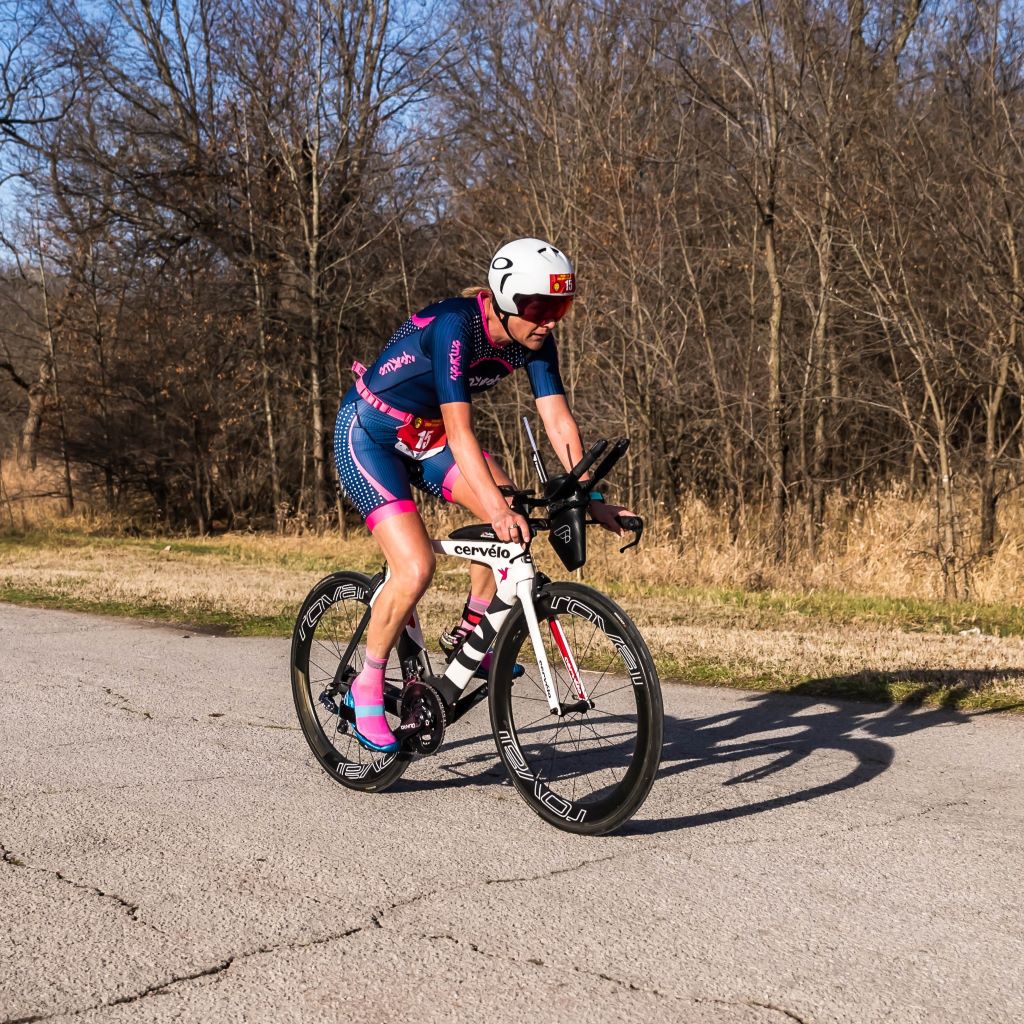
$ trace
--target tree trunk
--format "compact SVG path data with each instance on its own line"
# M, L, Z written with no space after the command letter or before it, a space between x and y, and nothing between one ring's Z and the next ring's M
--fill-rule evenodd
M43 309L46 327L47 350L51 374L52 395L58 419L60 448L63 471L64 499L64 513L69 516L74 510L74 497L67 438L66 422L60 394L56 357L53 325L51 320L48 300L47 281L40 247L40 273L42 284L42 293Z
M18 442L18 463L20 467L35 472L38 461L38 444L43 418L51 392L51 372L48 358L40 362L37 379L28 389L28 408Z
M812 363L813 436L810 472L811 479L809 519L809 540L812 557L816 554L825 518L825 486L824 479L827 469L830 402L826 391L829 355L826 349L829 329L832 251L833 238L831 221L833 200L831 187L826 187L821 216L821 225L817 250L819 283L817 313L812 333L811 353Z
M961 553L949 447L944 424L941 424L938 442L939 475L937 481L937 502L939 517L939 531L942 547L939 553L940 564L943 576L944 598L948 601L955 601L967 598L969 593L968 583Z
M312 453L314 468L313 493L313 508L318 527L326 510L326 470L320 342L321 325L320 206L319 138L308 152L310 192L309 231L307 246L308 272L310 385L312 422Z
M770 482L770 512L772 553L777 562L784 561L785 555L787 496L785 432L782 380L782 342L781 331L783 308L783 291L778 271L775 243L774 200L768 200L764 221L764 257L772 296L768 340L768 442L767 459Z
M999 359L996 382L985 404L985 433L984 456L981 478L981 493L979 554L985 557L990 556L994 551L997 533L997 516L998 494L996 475L996 465L998 454L997 428L1009 374L1010 352L1004 352Z
M256 301L257 335L260 358L263 414L267 441L275 531L280 534L283 529L284 510L277 451L277 445L272 398L272 376L268 358L268 349L266 333L266 316L263 285L256 267L253 267L253 280L254 296Z

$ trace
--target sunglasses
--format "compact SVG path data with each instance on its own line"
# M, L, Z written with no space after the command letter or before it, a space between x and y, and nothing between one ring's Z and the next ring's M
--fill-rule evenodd
M514 301L520 317L534 324L540 324L552 321L558 321L566 315L572 303L574 296L570 295L514 295Z

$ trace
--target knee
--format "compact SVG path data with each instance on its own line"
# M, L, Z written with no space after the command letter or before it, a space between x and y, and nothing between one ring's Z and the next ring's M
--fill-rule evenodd
M488 453L487 458L487 465L492 478L496 485L500 486L505 485L512 485L512 481L508 474L499 460Z
M400 590L414 600L418 600L427 590L431 582L435 568L435 557L433 551L429 550L417 553L401 560L398 564L392 565L392 581Z

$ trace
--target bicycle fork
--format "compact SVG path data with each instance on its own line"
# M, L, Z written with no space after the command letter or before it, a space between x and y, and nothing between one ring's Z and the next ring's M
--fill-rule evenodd
M561 716L567 711L560 703L545 645L541 626L534 603L531 583L517 586L517 595L522 604L546 697L552 714ZM577 701L570 709L577 710L582 702L590 705L575 658L562 628L556 617L552 615L547 621L560 656L571 681Z

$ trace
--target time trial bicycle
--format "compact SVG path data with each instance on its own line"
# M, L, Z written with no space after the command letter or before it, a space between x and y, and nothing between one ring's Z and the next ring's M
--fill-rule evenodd
M291 651L291 688L301 728L319 764L336 782L353 789L378 792L397 782L414 759L438 751L449 727L479 703L488 699L491 725L499 756L515 789L538 815L559 829L582 834L605 834L628 820L647 798L659 767L663 735L663 705L659 679L647 645L630 617L608 596L576 582L554 581L534 567L531 540L524 544L499 541L489 524L463 527L431 543L436 553L487 564L494 573L498 591L480 622L441 673L434 673L416 610L401 633L385 674L384 710L401 747L393 753L366 750L353 735L354 713L343 698L362 666L371 607L388 574L386 568L372 577L353 571L338 571L317 582L303 603L294 628ZM571 471L549 479L531 435L530 440L543 494L503 487L512 509L528 519L533 536L544 532L565 566L572 571L585 564L588 494L624 454L629 440L598 441ZM640 543L644 525L642 518L621 516L618 522L635 536L621 551ZM479 665L492 647L493 657L485 680L479 679ZM601 458L586 482L580 479Z

